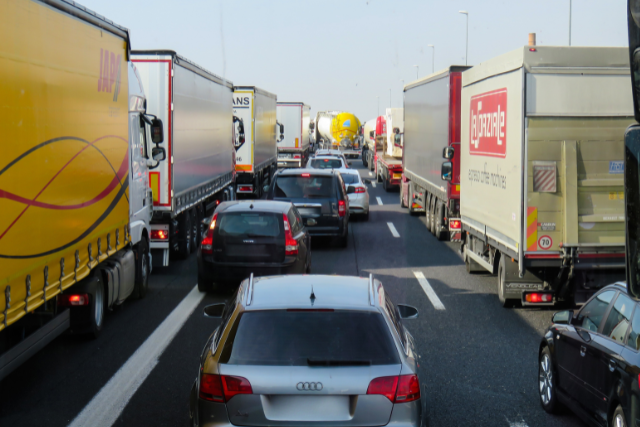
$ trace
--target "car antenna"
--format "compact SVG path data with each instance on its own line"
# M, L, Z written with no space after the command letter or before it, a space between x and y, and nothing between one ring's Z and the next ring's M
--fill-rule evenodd
M313 307L314 302L316 298L313 288L313 283L311 286L311 294L310 296L311 304Z

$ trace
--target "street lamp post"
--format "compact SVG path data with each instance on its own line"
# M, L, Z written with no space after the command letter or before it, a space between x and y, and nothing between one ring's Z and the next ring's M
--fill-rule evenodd
M569 46L571 46L571 34L572 8L572 0L569 0L569 39Z
M432 44L430 44L427 46L432 48L432 73L436 72L435 71L434 61L435 55L435 46Z
M466 11L462 10L458 12L466 16L466 41L465 60L465 65L468 65L468 11Z
M419 73L419 65L414 65L412 66L416 67L416 79L420 78L418 77Z
M390 99L390 105L389 103L390 107L391 108L392 108L391 99L391 88L389 89Z

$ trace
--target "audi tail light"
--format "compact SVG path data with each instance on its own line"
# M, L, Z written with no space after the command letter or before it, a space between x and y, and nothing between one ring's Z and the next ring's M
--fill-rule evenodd
M246 378L233 376L210 374L202 374L199 390L199 398L216 402L227 402L234 396L240 394L253 394L251 385Z
M287 214L283 214L283 219L285 234L285 255L298 255L298 243L293 237L292 232L288 218Z
M151 240L167 240L169 236L168 237L168 232L165 230L151 230L150 237Z
M201 242L201 250L203 254L212 254L213 237L213 233L216 225L217 217L218 213L215 213L213 217L210 225L205 236Z
M364 187L355 187L355 193L364 193L366 192L366 188Z
M346 204L344 200L339 200L338 203L338 211L339 217L344 217L346 214Z
M412 375L393 376L383 377L379 377L372 380L369 385L367 392L368 395L378 394L387 397L392 403L404 403L414 401L420 398L420 385L417 375Z

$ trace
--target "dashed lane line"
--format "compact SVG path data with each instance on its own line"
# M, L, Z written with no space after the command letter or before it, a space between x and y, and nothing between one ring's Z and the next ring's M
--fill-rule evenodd
M376 188L376 182L372 181L371 184L373 188Z
M387 222L387 224L390 230L393 237L398 238L400 237L400 235L392 222Z
M205 295L195 286L188 294L106 384L94 397L68 427L100 426L109 427L114 424L132 397L157 364L160 356L167 347Z
M413 271L413 273L416 278L430 301L436 310L445 310L445 306L442 303L424 275L421 271Z
M379 205L383 205L383 203L380 197L376 197L377 202Z

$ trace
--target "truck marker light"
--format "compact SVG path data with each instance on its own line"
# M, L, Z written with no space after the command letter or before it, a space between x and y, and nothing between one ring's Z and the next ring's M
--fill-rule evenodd
M62 295L58 301L58 305L65 306L85 306L89 304L89 299L87 294L70 294L68 295Z
M450 229L454 229L457 230L461 228L461 221L459 220L450 220L449 223Z
M238 189L239 192L251 192L253 191L253 187L248 185L244 185L246 186L240 186Z
M535 48L529 48L529 51L531 52L535 52L538 50Z
M150 238L153 240L164 240L168 239L168 234L166 230L151 230L151 234Z
M531 303L551 303L553 300L553 295L549 293L529 293L525 295L525 301Z

